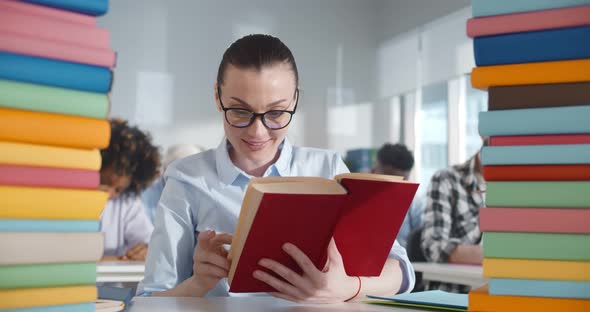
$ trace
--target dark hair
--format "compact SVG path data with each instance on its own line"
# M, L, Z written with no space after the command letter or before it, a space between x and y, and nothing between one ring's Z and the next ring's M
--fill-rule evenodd
M251 34L243 37L231 44L229 48L225 51L218 69L217 82L220 87L224 82L225 72L229 64L242 69L253 68L260 71L264 66L268 66L277 63L286 63L290 65L295 76L296 88L299 84L299 76L295 60L293 55L289 48L279 39L270 35L258 34Z
M385 166L389 166L398 169L406 171L410 171L413 167L414 163L414 158L412 154L405 145L401 144L394 144L386 143L378 150L377 154L377 158L380 163Z
M120 119L110 119L111 131L111 136L109 146L105 149L101 150L102 162L101 170L112 169L114 173L120 176L131 176L131 182L128 188L121 193L124 195L139 195L143 190L149 186L159 173L160 161L160 155L157 147L152 144L150 135L141 131L136 127L132 127L128 125L127 121Z

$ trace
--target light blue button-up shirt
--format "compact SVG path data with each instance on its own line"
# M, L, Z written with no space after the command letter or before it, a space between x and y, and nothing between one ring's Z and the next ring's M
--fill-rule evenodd
M138 286L137 295L143 295L170 289L192 276L193 257L197 234L205 230L212 229L218 232L234 233L246 187L251 177L232 163L227 150L232 146L224 139L218 147L180 160L169 166L165 174L165 186L159 204L155 220L155 227L149 246L144 280ZM293 147L286 138L282 145L280 155L276 162L267 169L263 176L315 176L331 178L348 170L338 153L312 148ZM414 272L404 248L396 242L389 256L400 260L403 276L401 292L409 292L414 286ZM229 296L227 280L224 279L207 295L214 296Z

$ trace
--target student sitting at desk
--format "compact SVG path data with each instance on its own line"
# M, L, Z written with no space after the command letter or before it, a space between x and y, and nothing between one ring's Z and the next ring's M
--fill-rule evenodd
M424 223L421 246L425 257L428 261L434 262L468 264L476 264L481 265L483 260L483 253L481 243L481 233L479 229L479 209L484 207L484 198L485 182L482 175L483 171L480 158L480 153L478 152L466 162L438 172L433 175L427 193L427 202L423 218ZM439 289L454 292L469 292L469 287L460 285L430 282L426 289ZM487 140L483 140L486 146Z
M375 166L372 172L378 174L400 176L404 177L404 180L408 180L412 169L414 165L414 158L411 151L403 144L395 144L385 143L377 152L377 158ZM404 219L397 236L397 240L402 246L407 248L407 240L410 233L422 226L422 217L424 208L424 204L422 196L416 195Z
M109 146L101 151L102 165L100 173L101 189L109 193L109 200L101 215L100 228L105 237L104 260L144 260L147 252L147 247L153 228L141 201L140 194L157 176L160 163L159 153L156 147L152 145L150 137L137 128L129 126L125 120L113 119L111 123L111 137Z
M138 287L138 293L159 296L228 296L227 276L230 265L223 244L231 244L246 187L251 177L276 176L316 176L331 178L348 170L338 153L312 148L294 147L286 138L289 124L296 111L299 98L298 72L292 52L279 39L266 35L250 35L237 40L224 52L214 90L219 117L224 126L225 136L217 148L185 158L172 164L165 173L166 182L155 220L155 228L148 252L145 277ZM326 269L321 271L311 264L309 258L294 245L286 244L285 251L301 266L304 273L299 274L269 259L261 259L260 264L284 278L283 280L261 271L256 271L253 276L278 290L273 296L297 302L329 303L364 298L366 294L391 295L412 290L414 282L414 273L404 248L395 242L392 258L388 259L380 277L359 277L346 275L340 254L333 242L328 248L329 261Z

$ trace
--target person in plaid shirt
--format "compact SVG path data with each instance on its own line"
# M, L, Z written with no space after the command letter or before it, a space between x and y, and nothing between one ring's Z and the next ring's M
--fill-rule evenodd
M427 201L423 217L423 227L421 243L421 248L426 259L431 262L446 263L477 264L481 265L483 258L481 243L481 234L478 221L479 209L484 206L484 198L485 182L482 175L482 169L479 152L466 162L438 172L433 175L427 193ZM426 289L438 289L453 292L465 293L470 291L469 286L435 282L430 282L426 285Z

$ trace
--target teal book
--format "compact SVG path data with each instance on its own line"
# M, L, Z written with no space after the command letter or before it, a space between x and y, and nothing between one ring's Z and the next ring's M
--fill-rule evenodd
M569 144L565 145L537 145L515 146L487 146L482 148L481 158L483 166L490 165L559 165L582 164L590 164L590 144Z
M431 291L427 291L402 294L390 297L366 296L371 300L365 301L366 303L384 305L423 309L439 311L467 311L468 305L468 294L459 294L436 290Z
M488 16L509 14L544 10L578 6L588 4L590 4L590 0L472 0L472 13L473 17L479 17Z
M515 296L538 297L564 298L583 299L590 299L590 282L584 281L535 280L523 279L500 279L492 278L489 282L489 295L510 295Z
M479 133L483 136L535 135L550 134L567 134L590 133L590 124L588 117L590 114L590 102L589 105L580 106L520 109L480 112L479 117Z
M0 232L76 232L99 232L99 221L93 220L44 220L22 219L0 219Z
M506 182L486 182L486 194L485 198L486 206L491 207L524 207L547 208L590 208L590 181L535 181L517 182L510 181Z
M72 304L64 305L48 306L28 308L1 310L0 311L5 312L95 312L95 303L82 303L80 304Z
M484 258L534 259L545 260L586 261L590 261L590 235L580 234L559 234L535 233L496 232L485 232L483 235L483 248Z
M0 289L35 288L63 286L86 285L94 285L96 282L97 270L97 266L96 262L89 262L85 263L62 263L23 265L8 265L0 266Z

